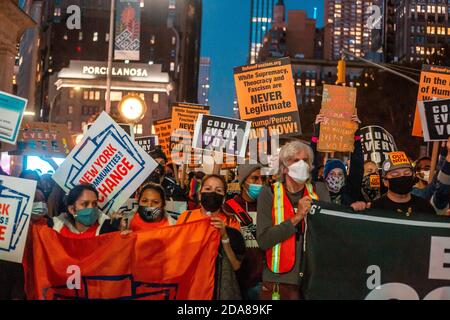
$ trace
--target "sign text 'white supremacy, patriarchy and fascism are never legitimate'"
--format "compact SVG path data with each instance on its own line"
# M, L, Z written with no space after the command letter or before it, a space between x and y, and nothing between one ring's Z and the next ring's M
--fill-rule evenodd
M99 192L99 208L105 213L110 213L119 209L157 166L156 162L134 141L112 119L107 113L103 112L79 144L75 147L55 174L53 178L66 192L78 184L87 183L93 184Z

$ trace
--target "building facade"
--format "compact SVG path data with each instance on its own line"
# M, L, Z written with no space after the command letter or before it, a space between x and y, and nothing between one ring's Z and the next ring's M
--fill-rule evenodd
M256 62L263 44L264 37L269 30L271 29L272 25L273 10L275 4L275 0L251 0L250 23L249 55L248 62L250 65Z
M326 37L325 42L329 42L330 46L326 51L327 55L324 59L331 60L336 60L341 58L341 51L344 50L362 58L372 51L372 29L369 25L369 18L373 17L373 12L371 8L374 1L370 0L325 0L325 25L328 29L326 33Z
M104 85L96 84L90 89L86 83L78 83L70 87L65 78L60 78L62 70L71 70L75 61L100 64L107 61L108 56L110 8L111 1L107 0L84 1L80 0L43 1L41 19L42 23L37 41L39 46L36 70L36 104L41 109L37 110L41 120L68 123L74 133L79 133L86 116L94 111L96 106L105 105ZM147 113L141 124L143 134L149 134L151 129L151 121L167 117L170 113L171 103L178 101L197 102L202 5L201 0L165 0L159 1L141 0L138 5L140 17L138 26L139 32L138 60L114 60L115 65L127 64L126 68L141 69L143 64L149 68L148 73L149 77L165 79L161 82L137 81L132 77L127 80L120 79L128 84L119 86L122 96L132 92L144 95L148 108ZM81 28L68 26L73 13L69 9L70 5L80 7ZM78 104L70 98L72 88L73 96L79 95L85 104ZM118 101L112 100L112 112L116 112ZM71 120L67 120L68 108L73 109ZM95 99L89 99L92 90ZM62 81L64 86L56 85ZM88 99L83 99L86 93ZM117 87L112 91L119 91Z
M450 10L450 5L448 0L397 0L395 6L395 18L396 22L395 39L395 56L398 61L412 62L417 61L424 61L445 45L450 42L450 26L449 22Z
M211 66L211 58L209 57L200 57L199 76L198 100L198 104L208 105L209 101L210 80L211 74L210 76Z

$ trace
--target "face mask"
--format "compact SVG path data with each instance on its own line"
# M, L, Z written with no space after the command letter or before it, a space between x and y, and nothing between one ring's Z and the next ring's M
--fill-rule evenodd
M257 200L261 192L263 186L261 185L253 184L249 184L248 189L248 193L249 197L253 200Z
M288 175L297 182L299 183L303 183L307 181L310 177L309 168L309 166L305 161L301 160L297 162L288 167L289 171L288 170Z
M74 216L76 220L77 221L82 224L86 226L92 226L98 219L100 215L100 211L96 208L86 208L76 212Z
M405 195L411 192L414 184L413 177L411 176L403 176L401 177L388 179L389 183L389 190L397 194L401 195Z
M138 211L137 211L141 218L146 222L154 222L160 219L164 212L160 209L162 208L153 207L139 206Z
M220 209L223 203L224 199L224 195L219 194L215 192L205 192L201 193L201 204L204 209L209 212L215 212Z
M418 175L419 179L425 182L428 182L430 177L430 172L431 174L430 170L426 170L428 171L420 171L421 174Z
M334 176L328 175L326 179L325 180L328 190L333 193L339 193L339 192L345 184L345 177L343 176Z
M36 202L38 203L33 203L32 214L33 215L40 216L44 216L48 214L48 208L46 203L42 202Z
M378 175L376 174L372 174L364 177L362 183L362 187L361 191L363 196L365 200L369 202L377 200L381 196L380 185L380 179ZM376 180L375 182L374 184L374 180ZM372 177L372 182L371 180Z

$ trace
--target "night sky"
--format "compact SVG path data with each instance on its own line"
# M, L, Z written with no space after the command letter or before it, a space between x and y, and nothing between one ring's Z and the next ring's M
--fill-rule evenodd
M250 14L250 0L203 0L203 11L201 55L211 57L212 64L209 103L212 109L212 114L227 116L232 116L234 90L233 67L247 64L249 42ZM323 26L324 0L285 0L286 10L306 10L308 17L313 18L314 7L318 7L318 27Z

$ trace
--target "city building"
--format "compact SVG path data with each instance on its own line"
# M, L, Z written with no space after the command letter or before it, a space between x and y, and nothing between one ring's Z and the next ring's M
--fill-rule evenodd
M323 56L323 50L324 36L323 29L316 29L316 20L307 17L306 11L300 10L290 10L287 14L288 18L286 23L286 9L282 0L280 0L275 7L273 21L271 29L265 34L262 47L259 53L257 61L262 62L271 59L279 58L287 56L297 59L321 59Z
M396 60L408 62L423 61L442 48L445 44L450 42L450 26L449 22L450 12L450 5L447 0L397 0L395 4L395 19L396 23L395 38L395 54Z
M91 78L97 82L91 87L77 70L74 77L77 81L68 81L67 71L73 69L76 61L84 65L96 65L101 71L107 61L108 55L110 16L110 0L87 1L77 0L56 0L54 1L42 1L45 5L42 10L40 32L37 41L39 45L38 60L36 67L36 104L41 110L36 110L41 120L67 123L75 134L81 132L81 126L88 114L105 104L106 78L100 77ZM118 104L117 97L132 92L143 95L148 107L146 116L137 128L138 135L142 126L142 134L150 134L152 121L167 117L170 113L171 103L178 101L197 102L202 4L201 0L163 0L159 1L141 0L140 4L133 14L139 23L134 22L133 28L138 31L137 46L133 49L139 53L131 59L122 58L115 52L114 64L118 70L146 70L149 79L136 79L133 75L126 79L113 77L113 91L122 91L112 101L112 113L116 112ZM81 28L68 26L73 13L67 9L71 6L78 6L81 11ZM121 19L129 19L129 14L115 19L124 23ZM18 85L18 90L26 90L23 82ZM69 109L73 109L69 121L67 116ZM80 99L80 104L71 99ZM90 99L92 91L95 99ZM91 101L103 101L98 104ZM24 55L17 60L25 59ZM86 93L89 99L84 99Z
M198 100L198 104L208 105L209 103L210 78L211 64L211 58L209 57L200 57L199 76Z
M372 28L369 24L369 18L378 18L373 15L372 6L374 1L370 0L325 0L325 24L326 28L325 37L325 43L329 43L330 47L325 50L325 59L330 60L335 60L340 59L342 50L349 52L356 56L365 57L372 49Z
M250 65L256 62L258 58L260 49L262 48L263 44L264 37L271 28L272 24L273 11L275 3L275 0L251 0L250 23L249 55L248 61Z
M13 92L13 85L16 81L14 77L15 71L15 61L18 49L17 45L26 29L34 26L35 24L29 15L28 15L20 8L17 0L2 0L0 3L0 79L0 90L7 92Z

